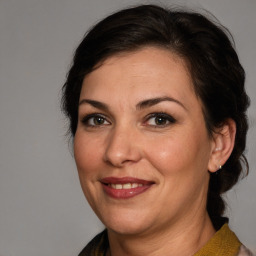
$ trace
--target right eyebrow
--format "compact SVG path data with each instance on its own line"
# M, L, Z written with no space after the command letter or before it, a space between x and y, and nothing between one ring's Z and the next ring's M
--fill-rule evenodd
M82 99L79 103L79 106L84 104L88 104L96 108L100 109L104 111L108 111L109 109L107 105L101 102L93 100L86 99Z

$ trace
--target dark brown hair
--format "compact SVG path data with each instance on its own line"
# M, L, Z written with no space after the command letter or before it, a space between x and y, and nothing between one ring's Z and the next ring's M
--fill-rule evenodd
M122 10L109 16L94 26L86 35L78 47L75 53L72 66L68 74L66 82L63 87L62 109L70 121L70 132L74 136L77 128L78 116L78 105L81 88L84 77L94 69L96 65L102 63L106 58L122 52L134 51L146 46L155 46L165 48L178 55L185 60L190 71L196 93L202 102L205 121L209 134L212 135L216 127L220 127L229 117L236 122L237 132L233 152L221 171L216 174L211 174L208 193L207 209L215 228L219 229L223 221L222 217L225 207L221 194L230 189L238 180L244 166L248 172L248 163L243 153L245 149L246 137L248 126L245 112L249 105L249 100L244 88L245 74L234 49L232 37L228 31L215 20L213 21L201 14L189 11L183 11L175 9L167 9L154 5L141 5L136 7Z

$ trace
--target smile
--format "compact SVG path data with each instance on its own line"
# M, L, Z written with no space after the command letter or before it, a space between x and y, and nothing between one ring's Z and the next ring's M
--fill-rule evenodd
M127 183L123 184L108 184L108 186L114 189L129 189L133 188L142 187L143 185L144 184L134 183Z
M101 182L105 194L113 198L118 199L128 199L136 196L143 193L149 189L154 183L154 182L139 179L130 177L117 178L115 177L109 177L102 179Z

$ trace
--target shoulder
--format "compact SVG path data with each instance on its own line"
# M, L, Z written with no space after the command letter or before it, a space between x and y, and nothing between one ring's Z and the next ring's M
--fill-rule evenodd
M253 256L253 254L240 242L235 233L231 230L230 229L227 223L226 223L218 230L212 238L208 241L206 245L197 252L194 256L206 256L204 255L212 256L217 255L222 256L220 255L231 256Z
M240 249L237 255L238 256L255 256L255 254L254 254L247 248L243 245L241 245Z

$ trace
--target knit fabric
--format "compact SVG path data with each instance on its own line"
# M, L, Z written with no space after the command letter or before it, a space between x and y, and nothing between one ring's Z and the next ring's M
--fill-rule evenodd
M241 243L233 232L229 229L228 224L224 224L220 230L215 233L215 234L202 249L201 249L193 256L233 256L238 255L239 250L241 245Z

